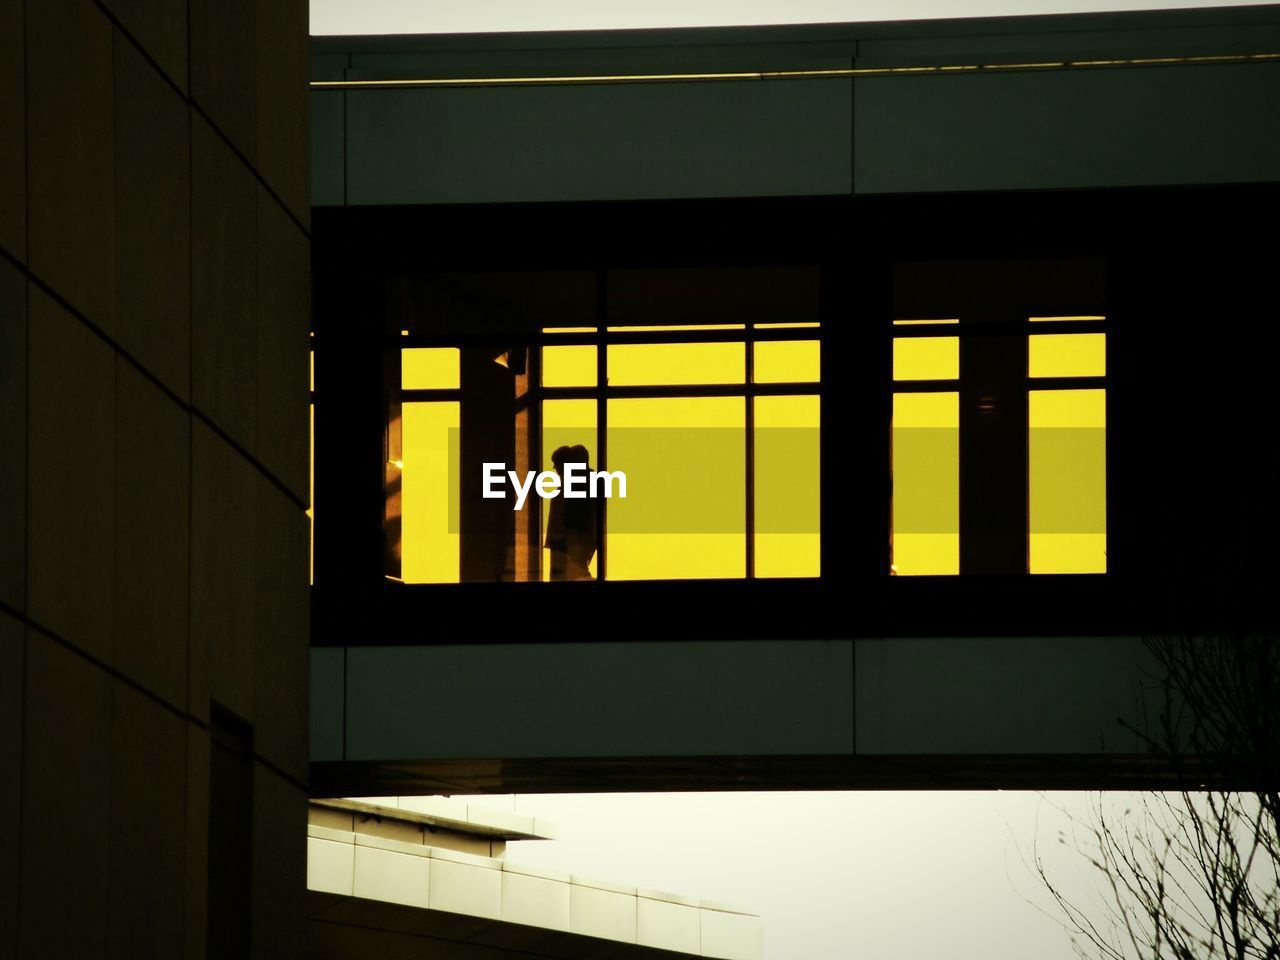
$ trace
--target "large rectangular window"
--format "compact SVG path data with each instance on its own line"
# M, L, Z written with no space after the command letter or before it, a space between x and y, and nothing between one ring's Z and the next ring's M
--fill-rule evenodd
M528 580L647 580L815 577L820 574L820 329L817 323L688 323L542 327L520 348L424 346L410 337L392 371L400 380L388 433L388 534L394 541L387 576L409 583L452 583L478 578ZM520 510L513 511L515 489L505 480L506 500L486 500L479 491L483 463L501 463L523 481L528 469L554 475L568 460L626 477L625 498L618 480L609 480L611 496L576 503L563 497L540 498L531 486Z
M891 438L890 573L907 576L973 573L1094 574L1107 572L1107 317L1103 314L1032 314L1023 306L1038 295L1060 302L1097 296L1056 285L1071 271L1015 264L977 264L958 272L953 265L915 265L902 272L898 299L919 309L922 305L956 313L894 318L891 334L892 427Z

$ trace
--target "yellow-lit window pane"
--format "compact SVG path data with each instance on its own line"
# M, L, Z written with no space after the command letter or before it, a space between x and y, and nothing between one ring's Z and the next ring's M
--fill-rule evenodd
M768 396L754 399L754 524L754 569L756 577L815 577L820 575L820 402L818 396Z
M959 574L959 394L954 392L931 393L897 393L893 397L892 454L893 489L892 510L892 565L898 576Z
M666 324L664 325L629 325L610 326L606 328L609 332L670 332L741 330L745 330L745 324Z
M1031 378L1104 376L1106 372L1106 335L1102 333L1083 334L1047 334L1030 336L1028 346L1028 371Z
M817 382L820 378L820 342L816 340L794 341L762 341L754 344L754 364L753 371L754 381L758 383Z
M643 344L619 344L608 347L608 375L610 384L616 386L639 385L724 384L743 384L745 377L745 344L726 342L719 343Z
M593 345L572 345L568 346L550 346L542 348L542 385L549 387L562 387L595 386L597 382L597 348Z
M460 405L456 402L405 403L402 408L402 580L411 583L459 582L458 486L458 436Z
M893 380L949 380L959 378L959 337L901 337L895 339L893 345Z
M1104 573L1107 568L1106 497L1106 390L1101 389L1029 391L1029 569L1031 573Z
M611 399L608 404L608 469L626 472L628 498L607 501L607 579L614 580L707 578L740 578L745 576L745 400L741 397Z
M404 390L457 389L460 385L460 349L447 347L443 348L406 348L401 351L401 385Z
M558 447L582 445L588 449L592 469L599 469L597 433L597 402L593 399L544 400L541 405L542 415L542 471L554 471L553 454ZM552 500L541 501L541 538L539 542L542 546L541 578L546 582L550 579L552 562L551 551L545 548L547 526L550 516ZM589 568L592 577L598 577L598 554L590 561Z

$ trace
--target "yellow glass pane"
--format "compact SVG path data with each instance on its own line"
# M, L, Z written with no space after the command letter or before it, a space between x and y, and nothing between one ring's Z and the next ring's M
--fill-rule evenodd
M459 581L460 569L459 557L460 541L457 524L459 403L454 402L405 403L402 408L402 579L408 583L450 583Z
M954 392L934 393L896 393L893 399L892 450L892 539L891 562L897 576L959 574L959 394Z
M1034 574L1055 573L1105 573L1107 568L1106 499L1106 391L1102 389L1029 391L1028 493L1029 497L1029 571Z
M608 348L608 375L610 386L641 385L732 384L745 383L745 347L744 343L726 343L626 344L613 345Z
M893 342L893 380L942 380L959 379L959 337L898 337Z
M1104 376L1106 372L1106 335L1102 333L1083 334L1039 334L1028 337L1028 374L1031 378Z
M941 325L955 325L959 324L959 318L943 318L941 319L896 319L892 321L893 325L898 326Z
M403 390L458 389L460 385L460 352L458 348L407 348L401 350L401 385Z
M755 448L754 453L754 570L756 577L819 577L821 570L820 501L820 401L818 396L771 396L755 398L754 417Z
M745 574L745 400L741 397L610 399L608 406L609 469L626 472L628 498L608 500L606 578L613 580L711 578L742 578Z
M542 385L549 387L595 386L597 382L597 348L593 345L571 345L569 346L548 346L542 348Z
M745 330L745 324L668 324L666 325L628 325L610 326L606 328L609 332L670 332L740 330Z
M790 329L803 328L807 329L820 328L820 322L767 322L754 324L755 329Z
M820 379L820 342L816 340L800 340L796 341L762 341L754 344L754 364L753 371L754 381L758 383L815 382Z
M593 399L569 399L542 401L542 470L551 471L555 469L551 455L561 446L585 445L588 449L590 462L594 469L599 469L597 433L597 402ZM545 547L551 501L542 501L540 543L542 547L541 579L549 582L551 574L551 551ZM599 553L590 560L589 569L593 578L598 576Z

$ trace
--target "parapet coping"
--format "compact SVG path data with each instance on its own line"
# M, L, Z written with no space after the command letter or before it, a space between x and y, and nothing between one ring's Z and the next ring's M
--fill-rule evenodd
M459 800L448 801L457 806L457 816L421 813L399 807L359 800L335 799L310 799L310 805L323 808L351 812L373 818L446 829L460 833L498 838L509 841L555 839L555 830L550 824L536 822L534 817L501 810L493 810Z
M662 891L635 887L580 877L556 870L511 863L502 859L464 853L448 849L333 829L316 825L308 825L307 834L309 838L360 846L366 846L404 855L441 860L463 865L528 876L569 885L573 887L589 888L644 900L665 902L713 913L732 914L759 919L759 914L751 910L711 901L702 900Z

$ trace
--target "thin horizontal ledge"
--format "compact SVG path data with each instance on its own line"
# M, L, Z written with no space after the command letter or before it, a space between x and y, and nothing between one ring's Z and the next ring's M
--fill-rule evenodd
M971 73L1001 71L1091 69L1110 67L1144 67L1236 63L1280 60L1280 53L1241 54L1002 63L876 67L860 67L802 70L712 72L643 74L542 76L520 77L408 78L357 80L318 80L309 82L313 90L382 89L607 84L747 81L810 79L832 79L900 75Z

